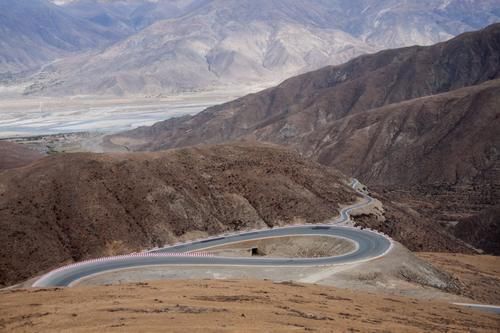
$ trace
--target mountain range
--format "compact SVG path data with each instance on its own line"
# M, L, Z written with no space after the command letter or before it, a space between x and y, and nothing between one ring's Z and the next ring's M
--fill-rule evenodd
M176 1L152 2L145 0L111 1L86 0L67 2L62 1L32 0L21 1L13 0L0 0L0 77L5 79L23 72L29 73L34 70L55 60L76 54L99 50L129 36L148 25L159 19L164 19L183 14L196 0L190 1Z
M256 94L252 94L228 103L210 108L196 115L168 120L154 125L111 136L111 140L115 142L131 137L141 144L127 148L142 150L157 150L202 143L214 143L243 138L294 146L303 154L374 183L392 184L417 182L422 180L454 182L465 177L453 169L448 177L432 178L432 168L425 172L419 164L420 178L404 177L394 178L394 169L422 162L422 154L433 154L443 151L445 145L453 145L455 140L472 141L462 135L477 136L483 132L485 138L494 138L497 112L495 108L496 94L500 77L500 23L477 32L464 34L448 42L426 47L414 47L390 50L359 57L342 65L328 67L289 79L278 86ZM489 142L490 145L476 149L461 149L461 160L474 160L470 155L478 151L485 155L478 160L487 161L495 142ZM387 155L404 154L399 158L390 160L401 165L391 166L382 163ZM473 130L459 130L456 126L472 126L476 120L482 122ZM446 126L462 134L453 137L446 128L438 130L440 126ZM448 161L439 153L439 159L449 167ZM419 151L409 151L408 146L419 146ZM473 105L481 94L480 105ZM475 144L488 142L476 140ZM466 116L473 118L464 122ZM448 155L458 150L449 150ZM382 157L376 152L385 152Z
M269 86L288 77L328 65L341 64L359 55L389 48L416 45L427 45L446 40L466 31L475 30L500 20L500 4L493 0L476 1L456 0L397 1L337 0L259 0L249 1L227 0L195 0L159 1L137 0L118 1L78 0L67 2L57 1L59 7L42 0L21 1L15 6L26 6L33 1L51 8L50 12L60 12L78 22L86 22L86 29L104 29L108 35L103 42L80 48L91 52L78 52L69 54L63 49L60 53L47 51L24 63L21 69L32 69L44 64L43 68L27 79L25 94L50 95L131 95L156 95L188 91L223 89L228 87ZM0 72L16 72L17 57L22 57L22 47L11 42L9 55L0 67ZM26 36L37 35L37 27L27 26ZM40 49L38 40L22 45ZM65 21L57 15L52 15L50 22ZM74 36L73 40L78 41L86 36ZM42 26L47 23L42 20L37 25ZM48 64L57 57L62 59Z
M55 1L53 3L61 5L63 9L74 16L83 18L112 30L121 30L126 34L131 34L140 30L148 26L157 21L182 16L192 11L199 6L206 2L206 0L173 0L165 1L143 0L122 0L116 1L94 0Z
M490 209L500 201L500 161L498 149L500 145L500 120L498 110L500 91L500 24L494 24L480 31L463 34L449 41L426 47L417 46L383 51L375 54L361 56L342 65L328 67L289 79L277 86L204 111L196 115L172 119L146 127L108 137L108 143L127 147L132 150L158 150L207 143L211 144L237 140L270 142L292 147L303 155L357 177L379 191L383 202L405 201L423 216L448 226L477 215L476 221L483 220L490 226L488 235L498 235L498 223L491 225L491 218L482 218L481 212ZM391 228L387 223L381 229Z
M114 255L237 230L329 221L343 208L361 198L348 184L354 176L375 200L351 215L354 225L382 231L412 251L427 251L500 254L500 111L500 23L482 26L498 20L498 4L494 1L428 1L258 0L245 2L233 0L187 0L169 1L135 0L111 1L89 0L25 1L0 0L2 41L0 65L6 70L0 79L4 82L25 80L27 94L54 95L97 94L115 95L156 94L270 84L296 74L276 86L200 112L105 137L103 147L129 151L121 154L62 153L44 157L20 145L0 141L0 243L0 285L7 286L66 263L107 255ZM24 23L21 13L29 13L33 18ZM410 282L411 276L404 270L400 276Z
M18 1L14 0L0 0L0 77L7 77L11 74L34 69L59 58L81 51L102 47L120 39L121 35L85 20L70 15L62 8L43 0Z

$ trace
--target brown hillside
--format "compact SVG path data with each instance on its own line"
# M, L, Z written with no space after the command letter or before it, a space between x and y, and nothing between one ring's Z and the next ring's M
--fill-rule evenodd
M168 151L159 153L105 155L99 154L64 154L45 158L25 168L8 170L0 174L0 284L5 285L30 277L39 272L56 266L64 262L107 254L126 252L162 245L195 232L199 235L218 234L231 230L280 225L293 222L320 222L338 215L339 205L349 204L358 199L358 195L347 185L348 180L338 172L305 159L284 149L267 146L227 145Z
M477 84L500 77L500 23L477 32L467 33L447 42L428 47L412 47L385 51L357 58L340 66L328 67L289 79L277 87L244 97L229 103L210 108L199 114L160 122L151 127L145 127L110 137L109 141L138 150L155 150L204 143L215 143L251 135L260 140L296 146L305 154L323 142L314 141L303 146L304 137L323 129L345 116L420 97L449 91Z
M462 219L454 229L454 232L457 237L475 246L495 255L500 255L500 246L499 242L500 236L500 205L495 206L495 207L485 210L478 214Z
M337 167L348 174L357 175L370 184L401 185L445 183L451 184L466 183L483 184L487 186L500 186L500 163L497 150L500 145L500 114L498 108L500 104L500 80L494 80L472 87L465 88L446 93L399 103L346 117L307 136L304 141L308 143L317 143L311 151L319 162Z
M24 166L29 164L34 161L43 157L44 156L35 151L18 144L6 141L0 141L0 171L13 168Z

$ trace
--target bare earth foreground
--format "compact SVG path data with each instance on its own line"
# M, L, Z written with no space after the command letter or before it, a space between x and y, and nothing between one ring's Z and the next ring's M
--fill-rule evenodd
M289 283L274 283L269 281L203 280L155 282L89 288L85 287L64 289L12 290L0 292L0 330L12 332L101 332L115 331L126 332L219 332L224 331L247 332L280 332L303 331L350 332L497 332L500 327L500 318L494 315L477 312L442 303L391 296L368 294L320 286Z

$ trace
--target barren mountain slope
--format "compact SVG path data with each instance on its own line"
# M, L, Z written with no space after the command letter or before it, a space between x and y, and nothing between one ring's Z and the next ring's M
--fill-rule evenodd
M95 0L81 0L67 1L64 3L60 0L50 0L53 2L62 6L65 11L75 16L84 18L92 22L110 29L122 31L128 35L144 28L159 20L182 16L209 0L171 0L165 1L137 0L123 0L117 1Z
M415 212L407 216L418 214L418 219L439 222L461 239L489 253L498 253L500 222L498 210L491 208L500 202L500 161L498 149L500 145L500 119L498 109L500 102L500 80L493 80L476 86L392 105L344 118L306 138L307 143L323 142L310 150L318 161L335 166L347 174L353 174L373 185L371 188L382 195L381 199L388 208L388 202L396 202ZM378 229L394 234L387 230L389 224L385 223Z
M449 39L461 33L479 29L493 23L500 21L499 3L495 0L482 0L478 1L462 0L381 0L377 1L369 0L323 0L344 13L338 16L340 23L344 30L374 45L380 45L386 48L393 48L414 45L429 45Z
M43 157L43 155L39 153L24 146L6 141L0 141L0 173L2 170L20 167L27 165Z
M500 23L478 32L465 34L448 42L429 47L416 47L384 51L377 54L360 57L341 66L329 67L289 79L280 85L257 94L253 94L223 105L210 108L195 116L169 120L157 124L149 128L141 128L118 136L128 136L149 140L148 144L131 148L142 149L157 149L194 144L201 142L218 142L251 134L257 131L266 133L265 139L290 144L302 141L303 136L349 114L365 111L377 107L431 94L443 92L475 84L498 77L500 73Z
M351 203L360 198L347 184L348 180L338 172L305 159L284 149L267 146L228 145L177 150L158 153L105 155L93 154L67 154L47 157L25 168L9 170L0 173L0 276L0 284L9 284L29 277L39 272L69 261L118 252L130 252L175 241L180 237L214 234L241 229L281 225L294 222L320 222L338 215L339 206Z
M19 72L23 76L36 70L58 59L91 50L96 51L125 38L158 20L180 16L195 9L199 5L207 0L181 0L171 1L126 0L118 1L84 0L73 1L51 0L0 0L0 38L2 45L0 52L0 82L8 82L15 81Z
M1 43L0 54L0 79L7 78L9 74L30 70L56 59L78 51L83 51L108 45L124 36L118 31L107 29L92 22L71 15L64 10L46 0L28 0L24 1L12 0L0 0L0 39Z
M325 23L331 18L319 1L281 0L270 1L264 0L245 1L225 0L221 1L211 1L180 18L159 21L128 38L97 54L85 55L69 58L47 67L33 79L35 83L25 91L30 94L112 94L116 95L135 94L154 94L205 89L216 89L229 86L247 86L264 83L276 83L292 75L331 64L341 63L355 56L376 50L362 41Z
M346 117L334 122L306 136L300 150L307 151L321 163L336 166L348 174L353 174L372 184L401 185L443 183L455 184L464 183L481 183L487 186L500 185L500 168L498 147L500 147L500 119L498 107L500 103L500 80L493 80L479 85L450 92L391 105ZM258 130L256 136L260 137Z
M152 95L185 91L211 90L237 86L243 88L255 84L268 86L288 77L329 65L342 63L358 55L388 48L416 45L428 45L447 40L463 32L479 29L500 20L500 4L492 0L471 1L461 0L433 0L417 1L381 0L376 2L364 0L347 1L343 0L254 0L250 1L230 0L167 1L156 2L141 0L104 4L98 0L80 0L64 7L71 11L95 13L86 18L109 27L121 24L130 29L148 27L101 52L68 58L50 66L28 80L32 85L24 92L28 94L109 94L120 95L131 94ZM134 12L117 17L120 11L144 1Z

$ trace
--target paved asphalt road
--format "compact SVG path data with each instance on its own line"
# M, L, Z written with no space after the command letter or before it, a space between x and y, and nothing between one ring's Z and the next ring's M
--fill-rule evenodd
M480 311L485 312L493 313L496 314L500 314L500 306L491 305L479 304L459 303L452 303L452 304Z
M310 266L343 264L368 260L384 255L392 246L391 240L385 236L371 231L333 225L346 221L349 217L349 213L354 209L368 205L373 199L363 194L364 198L363 202L344 208L339 218L330 224L320 225L301 225L263 230L256 230L237 234L225 235L150 251L150 256L140 256L134 255L100 259L83 262L60 268L47 274L36 281L32 286L39 287L69 286L73 282L87 276L97 274L106 271L153 265L221 265L244 266ZM205 248L237 242L276 236L292 236L294 235L315 235L343 237L353 241L356 245L356 249L350 253L333 257L311 258L264 258L260 257L232 258L209 256L185 256L180 253L198 251ZM353 188L358 184L356 179L352 184Z
M339 218L328 224L320 225L302 225L263 230L257 230L236 234L227 234L202 240L172 246L151 251L145 254L104 258L82 262L60 268L45 275L34 283L32 287L44 287L67 286L82 278L107 271L154 265L188 265L219 266L223 265L238 266L310 266L343 264L369 260L382 256L390 250L392 246L391 240L385 236L371 231L339 226L337 224L347 221L352 210L363 207L371 203L373 199L367 195L360 192L364 198L363 202L347 207L342 210ZM356 244L356 249L350 253L333 257L311 258L261 258L257 257L235 258L230 258L210 256L198 256L194 253L190 254L185 252L201 251L209 247L262 238L295 235L315 235L343 237L352 241ZM500 314L500 307L492 305L453 303L455 305L471 308L477 310ZM359 183L355 179L351 185L354 189Z

